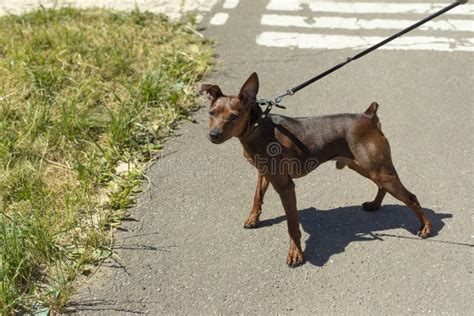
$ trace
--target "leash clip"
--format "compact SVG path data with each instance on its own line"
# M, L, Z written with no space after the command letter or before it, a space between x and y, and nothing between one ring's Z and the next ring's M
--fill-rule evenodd
M285 97L289 95L293 95L294 93L291 88L288 91L283 94L279 95L272 99L259 99L257 100L257 104L262 107L266 106L267 108L270 107L275 106L282 109L286 109L286 107L285 106L280 104L280 103L283 99Z
M278 107L286 109L287 108L279 104L283 99L285 97L289 95L293 95L294 93L292 89L288 89L286 92L276 97L272 100L275 104Z

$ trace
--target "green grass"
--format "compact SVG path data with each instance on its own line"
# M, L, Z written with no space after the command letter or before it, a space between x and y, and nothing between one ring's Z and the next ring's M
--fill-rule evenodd
M144 165L162 148L162 141L172 130L177 120L186 118L196 106L195 85L210 68L212 56L211 44L197 35L191 23L171 23L164 17L136 11L129 13L62 9L37 11L21 16L0 17L0 296L0 311L4 313L27 312L42 306L58 310L65 304L73 289L71 285L80 275L90 273L96 264L111 254L112 232L132 204L142 182ZM117 172L117 166L128 166L127 171Z

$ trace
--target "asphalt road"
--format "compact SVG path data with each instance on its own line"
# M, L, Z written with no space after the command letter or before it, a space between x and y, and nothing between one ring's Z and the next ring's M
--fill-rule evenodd
M334 163L327 163L306 177L295 181L306 264L293 270L285 266L288 242L284 212L276 193L270 188L265 199L260 228L248 230L241 227L251 207L256 178L255 171L243 158L240 143L235 139L221 145L213 145L206 139L207 107L196 113L196 123L184 123L178 135L167 143L164 157L147 172L153 184L132 211L132 219L123 223L123 231L117 233L117 255L109 261L81 288L67 310L85 313L216 314L336 313L403 314L425 313L472 314L473 271L473 154L474 52L390 49L376 51L284 101L288 109L274 111L291 116L320 115L341 112L362 112L373 100L378 102L383 131L391 143L393 160L406 187L416 195L434 224L434 236L423 241L416 236L418 221L409 209L387 195L382 209L372 213L361 211L360 204L375 197L376 186L348 169L336 170ZM251 72L256 71L260 76L261 97L273 96L358 52L352 49L306 49L264 46L256 43L257 37L264 32L313 33L316 29L262 25L261 20L269 0L240 2L235 8L224 9L220 3L202 20L203 34L217 39L218 66L207 82L219 84L225 94L235 94ZM463 31L416 30L412 35L450 38L459 43L474 33ZM344 30L345 35L389 36L394 30ZM227 21L220 26L208 23L216 12L229 13ZM305 4L300 11L270 13L312 16L311 8ZM399 18L418 19L424 15L401 14ZM340 34L339 30L329 29L316 32L327 34ZM361 13L364 18L375 18L379 15ZM458 17L473 21L472 15Z

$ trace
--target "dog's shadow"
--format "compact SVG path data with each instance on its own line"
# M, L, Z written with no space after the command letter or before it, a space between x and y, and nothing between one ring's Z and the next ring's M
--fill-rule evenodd
M309 238L305 241L304 250L305 260L310 263L317 266L323 266L329 259L333 255L343 252L348 244L355 241L372 241L376 240L383 241L384 236L419 239L416 235L419 225L418 220L413 212L409 208L399 205L384 205L381 209L371 212L367 212L362 210L361 206L352 206L344 207L328 210L318 210L314 208L308 208L299 211L299 220L304 231L309 234ZM444 226L443 219L452 217L452 214L444 214L436 213L429 209L423 209L432 222L433 226L431 237L436 236ZM275 218L261 221L258 227L266 227L284 222L287 216L282 216ZM386 234L383 231L398 228L402 228L407 230L414 235L408 237Z

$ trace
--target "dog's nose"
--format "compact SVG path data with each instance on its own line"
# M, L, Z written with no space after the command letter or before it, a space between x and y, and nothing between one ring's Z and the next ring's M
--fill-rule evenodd
M211 131L209 135L211 140L213 141L218 140L221 136L221 134L219 132L215 131Z

